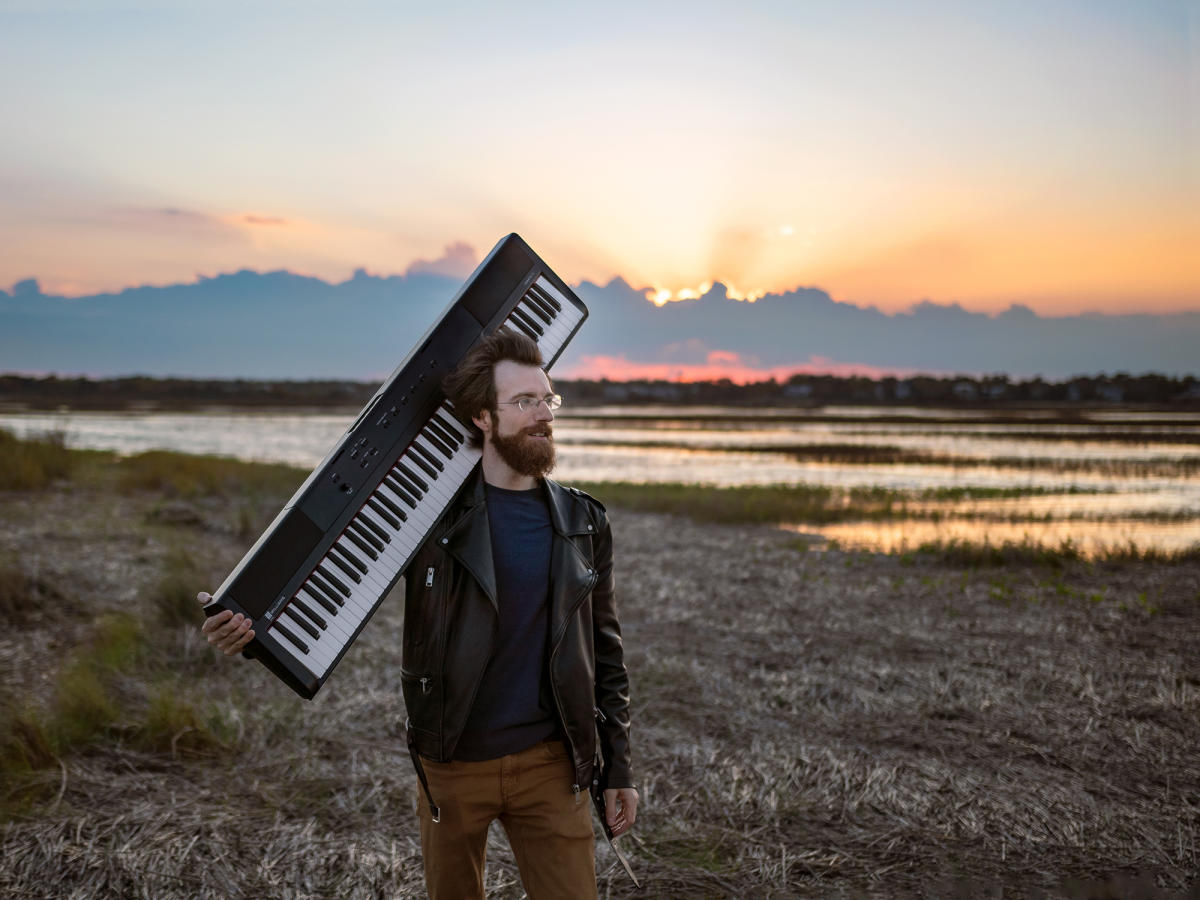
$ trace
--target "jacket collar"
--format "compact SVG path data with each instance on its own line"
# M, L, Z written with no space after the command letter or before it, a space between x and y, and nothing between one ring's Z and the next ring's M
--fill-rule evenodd
M493 606L498 608L496 582L491 549L491 541L486 502L486 486L481 469L476 469L460 496L457 514L440 539L444 546L472 575L490 599ZM595 529L586 504L579 492L548 479L542 479L541 484L547 503L554 532L562 538L595 533Z
M567 537L593 533L595 529L585 501L576 489L566 487L549 479L543 479L542 484L549 508L554 531Z
M575 489L564 486L548 478L540 481L550 514L552 525L556 533L566 537L594 533L595 526L581 493ZM482 513L486 523L486 487L481 468L477 468L463 493L463 515L449 531L452 536L460 532L459 525L475 518L473 514Z

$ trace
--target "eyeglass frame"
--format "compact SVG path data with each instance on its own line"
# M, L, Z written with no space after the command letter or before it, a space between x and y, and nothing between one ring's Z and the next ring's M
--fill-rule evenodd
M535 411L539 405L544 403L549 411L553 412L562 406L562 397L558 394L548 394L541 397L530 395L522 395L511 401L497 401L497 405L516 405L521 412Z

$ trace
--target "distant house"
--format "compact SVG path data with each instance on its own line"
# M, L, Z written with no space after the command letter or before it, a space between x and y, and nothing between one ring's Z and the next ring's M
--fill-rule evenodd
M959 381L954 384L952 388L953 395L958 399L967 400L974 400L978 398L979 393L977 385L973 382L969 381Z
M894 393L895 399L900 400L907 400L912 396L913 392L912 382L908 379L896 382Z
M806 399L812 396L813 390L812 384L806 383L793 383L785 386L783 392L783 397L794 399Z
M990 399L998 399L1003 398L1006 394L1009 386L1003 382L992 382L984 385L984 395Z
M677 401L681 399L682 393L678 385L670 383L660 383L662 382L649 385L645 393L657 400L666 401Z
M1104 383L1096 386L1095 390L1095 394L1097 398L1105 402L1112 403L1119 403L1123 402L1125 393L1123 387L1116 384Z

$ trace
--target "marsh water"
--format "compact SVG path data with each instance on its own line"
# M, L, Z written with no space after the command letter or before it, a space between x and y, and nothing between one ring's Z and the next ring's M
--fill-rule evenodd
M847 407L806 410L611 406L561 411L554 426L560 451L556 476L565 481L686 482L706 485L803 484L836 487L880 487L913 493L909 508L921 518L818 526L780 523L851 546L890 550L938 539L1033 541L1056 546L1067 539L1085 549L1126 545L1177 551L1200 542L1200 414L1126 411L1016 412ZM356 414L254 412L152 413L0 413L0 426L21 435L60 431L71 446L134 454L153 448L314 467L353 421ZM1033 496L940 499L927 491L964 488L1032 489Z

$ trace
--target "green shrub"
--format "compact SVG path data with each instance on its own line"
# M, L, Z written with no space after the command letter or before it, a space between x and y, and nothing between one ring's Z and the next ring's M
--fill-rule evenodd
M35 713L27 709L18 708L14 702L6 698L0 701L0 772L13 773L44 768L52 764L55 758L44 723Z
M214 714L202 715L188 698L181 695L176 685L168 681L160 684L151 694L144 717L138 729L139 742L144 748L158 752L168 752L175 756L182 752L200 754L228 748L217 726L217 718Z
M90 742L116 722L120 711L114 690L115 675L132 669L145 655L146 643L140 623L130 615L114 614L100 617L91 640L70 656L58 674L50 733L54 745L64 749Z

